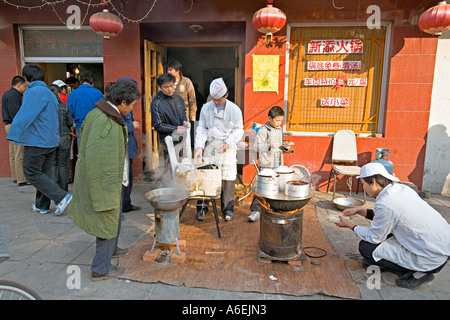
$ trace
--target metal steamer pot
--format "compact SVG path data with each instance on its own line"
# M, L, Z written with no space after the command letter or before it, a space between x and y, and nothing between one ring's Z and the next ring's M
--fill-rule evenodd
M267 195L274 195L278 193L279 189L278 176L276 172L274 170L270 169L262 169L258 174L257 179L257 183L256 192L260 194Z
M276 174L278 174L279 175L278 180L279 186L279 190L281 191L285 190L286 184L287 182L295 179L295 174L293 169L286 166L280 166L275 169Z
M297 197L304 197L308 196L310 187L308 182L300 180L292 180L286 182L286 187L284 192L286 196Z

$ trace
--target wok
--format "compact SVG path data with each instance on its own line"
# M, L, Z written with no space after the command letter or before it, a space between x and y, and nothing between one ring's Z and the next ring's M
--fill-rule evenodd
M342 197L340 198L336 198L333 200L333 204L334 204L336 208L342 211L348 208L358 207L362 206L365 202L362 200L354 198L346 198Z
M186 202L190 195L190 193L187 189L175 188L159 188L161 189L156 189L146 193L145 196L148 201L155 209L164 210L175 210L181 208Z
M255 188L251 191L257 196L261 203L267 210L271 210L277 212L293 213L295 211L302 209L310 200L314 195L314 191L310 190L309 194L304 197L294 197L288 196L283 193L278 193L274 195L263 195L256 192Z

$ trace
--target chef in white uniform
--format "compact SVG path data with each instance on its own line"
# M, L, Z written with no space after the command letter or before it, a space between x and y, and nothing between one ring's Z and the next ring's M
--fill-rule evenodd
M232 220L234 209L235 183L237 172L237 162L236 157L237 149L236 145L241 139L244 133L242 113L239 107L231 101L227 100L228 94L227 88L222 78L219 78L212 81L210 85L210 93L212 100L208 102L202 107L195 138L195 151L194 158L196 162L201 161L202 157L215 159L213 161L221 166L222 179L221 202L221 207L225 220ZM197 220L204 220L204 214L208 211L207 206L197 203Z
M368 163L361 168L361 174L357 178L361 179L364 189L370 197L376 197L375 209L352 208L344 210L343 214L349 216L357 214L372 220L370 227L357 226L350 221L341 217L338 226L352 229L362 240L359 245L359 250L364 259L368 263L379 266L398 275L396 282L398 286L409 288L415 288L434 279L433 273L439 272L445 265L450 254L450 226L440 214L423 200L419 196L412 188L400 183L396 183L399 179L388 173L384 166L379 163Z

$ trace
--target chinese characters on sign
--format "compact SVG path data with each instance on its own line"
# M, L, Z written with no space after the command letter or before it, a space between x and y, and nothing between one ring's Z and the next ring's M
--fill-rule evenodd
M325 98L321 98L321 106L332 107L348 107L349 105L349 98L343 98L327 97L323 97Z
M337 86L335 85L343 86L347 85L348 86L367 86L367 78L356 78L348 79L346 83L345 80L341 78L305 78L304 83L305 86Z
M307 52L309 54L342 54L363 53L363 41L359 39L331 39L329 40L312 40L308 43ZM357 86L367 86L367 78L358 78L348 79L344 76L336 78L305 78L304 82L304 86L332 86L336 89L346 86L354 87ZM351 71L356 70L361 70L362 65L361 61L307 61L307 71L324 71L347 70ZM324 97L320 99L320 106L325 107L347 107L350 105L349 98L331 97Z
M358 39L339 39L337 40L311 40L308 45L308 54L334 54L357 53L363 53L363 41Z
M307 69L310 70L360 70L361 68L361 61L308 61L307 64Z
M31 30L25 29L23 32L23 43L24 57L102 57L103 53L103 46L102 37L89 30Z

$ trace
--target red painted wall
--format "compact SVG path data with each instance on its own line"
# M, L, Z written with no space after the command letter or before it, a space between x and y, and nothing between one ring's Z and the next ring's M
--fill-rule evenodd
M421 188L425 153L425 138L427 131L437 43L437 39L420 31L417 25L418 18L423 11L436 4L436 0L340 0L338 5L344 9L333 8L332 1L324 0L313 1L277 0L274 5L284 11L288 18L288 23L325 21L329 22L346 21L364 22L368 15L365 11L369 5L380 5L382 20L393 22L393 29L388 78L383 138L357 138L359 159L361 164L371 161L378 146L391 149L390 159L394 164L394 171L401 180L411 181ZM265 5L265 0L245 1L238 0L222 1L215 0L196 2L190 9L190 1L180 0L168 0L158 3L141 25L125 22L123 34L109 41L104 41L104 82L113 81L120 76L131 76L142 86L142 48L143 31L147 23L166 23L161 30L177 28L183 23L222 23L231 22L245 24L245 34L227 38L242 41L245 60L245 70L242 78L244 127L253 122L264 122L271 106L284 104L284 89L286 49L286 27L274 36L274 45L267 47L263 42L263 35L256 31L251 22L253 13ZM13 31L13 25L62 25L49 6L39 11L18 9L0 2L0 94L9 89L11 77L21 72L17 46L18 40ZM312 174L314 185L324 190L330 173L332 137L296 137L290 136L295 145L295 153L285 157L286 165L301 164L307 167ZM252 54L276 54L280 56L279 93L252 92ZM3 127L0 131L0 176L10 176L7 144ZM141 17L148 10L149 2L143 1L130 2L126 3L124 13L131 18ZM222 41L219 29L216 36L210 34L202 40L199 34L186 38L179 34L177 41ZM244 181L248 183L254 173L253 166L245 166L244 171ZM134 111L135 120L142 122L143 110L136 107ZM142 163L136 160L134 166L136 177L142 170ZM338 185L338 189L347 190L343 178ZM142 134L139 130L136 134L141 149ZM60 15L64 18L64 14L58 6ZM67 5L78 2L68 0ZM90 9L94 13L100 9Z

